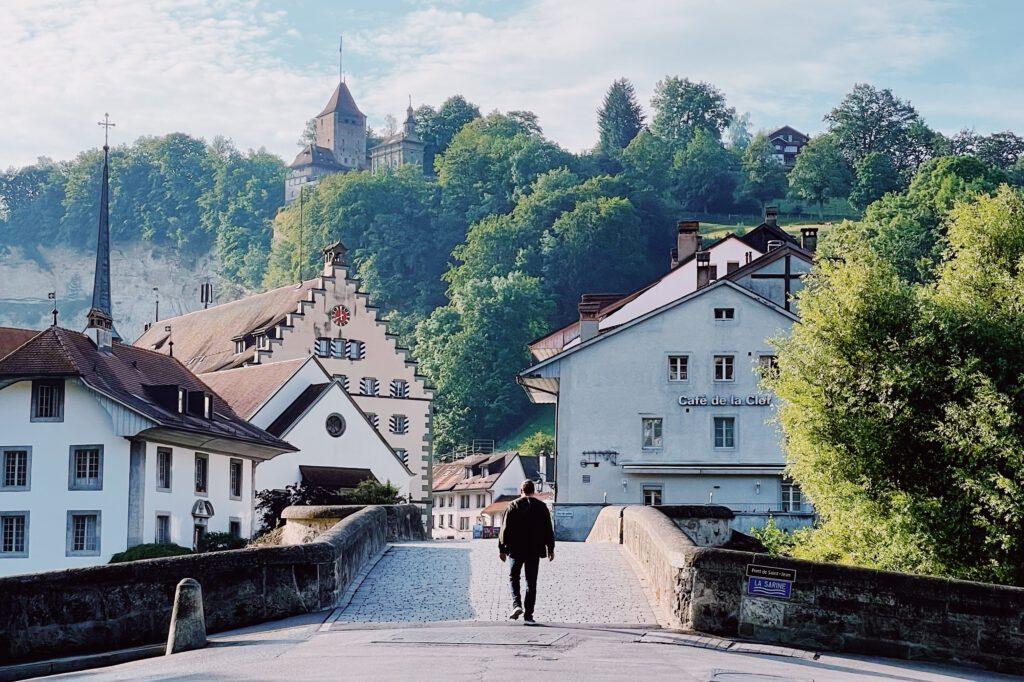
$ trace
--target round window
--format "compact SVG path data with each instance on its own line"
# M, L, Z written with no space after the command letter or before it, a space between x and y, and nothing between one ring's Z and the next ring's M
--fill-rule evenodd
M326 429L329 435L333 437L340 437L344 432L346 427L346 423L343 417L338 414L331 414L326 421Z

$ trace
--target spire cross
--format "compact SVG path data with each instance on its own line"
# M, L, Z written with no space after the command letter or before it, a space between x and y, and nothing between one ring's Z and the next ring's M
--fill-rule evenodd
M104 148L107 149L109 145L109 129L116 126L116 124L109 122L109 114L105 112L103 121L96 124L105 128L104 134L105 136L105 141Z

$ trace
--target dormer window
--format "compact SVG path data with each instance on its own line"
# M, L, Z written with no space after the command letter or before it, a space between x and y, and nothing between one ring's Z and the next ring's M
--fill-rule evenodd
M203 414L206 419L213 419L213 397L209 394L204 394L203 410Z
M263 334L258 337L258 344L259 348L265 350L270 348L270 338L269 334Z
M235 339L235 354L240 354L245 352L246 346L244 339Z
M186 410L187 397L187 393L185 389L181 387L178 388L177 405L177 410L178 414L184 414Z

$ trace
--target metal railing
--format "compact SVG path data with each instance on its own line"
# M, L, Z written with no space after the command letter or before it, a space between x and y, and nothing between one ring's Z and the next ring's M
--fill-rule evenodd
M804 502L798 505L778 502L770 503L728 502L715 500L713 504L725 506L738 514L767 515L779 515L786 514L811 516L815 513L813 505L808 502Z

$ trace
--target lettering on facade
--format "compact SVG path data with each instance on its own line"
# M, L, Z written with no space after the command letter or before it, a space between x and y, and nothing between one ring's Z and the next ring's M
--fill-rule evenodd
M726 396L711 396L701 395L699 396L680 396L678 400L679 405L685 407L704 407L711 406L715 407L726 406L768 406L772 405L773 396L769 395Z

